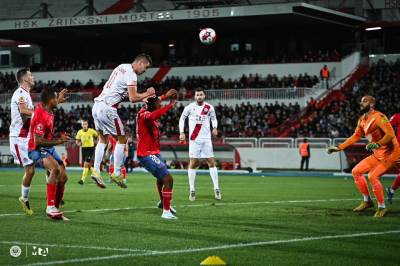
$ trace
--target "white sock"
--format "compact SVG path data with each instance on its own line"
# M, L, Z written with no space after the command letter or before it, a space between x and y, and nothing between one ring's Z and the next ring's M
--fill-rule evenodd
M381 204L378 204L378 208L386 208L385 203Z
M188 177L189 181L190 191L195 191L195 186L196 170L194 169L188 169Z
M371 199L369 195L363 195L363 200L366 202L370 201Z
M124 153L125 147L126 144L123 144L117 143L114 152L114 172L115 176L119 176L121 173L121 169L123 162Z
M30 188L31 187L26 187L23 185L21 185L21 192L22 198L26 201L28 200L28 196Z
M106 145L107 144L98 142L95 149L94 167L95 171L98 173L100 173L100 166L103 159L104 153L106 146Z
M390 188L390 192L393 193L395 193L395 190L392 188Z
M217 167L212 167L210 168L209 169L210 175L212 179L214 187L214 190L219 190L218 173Z

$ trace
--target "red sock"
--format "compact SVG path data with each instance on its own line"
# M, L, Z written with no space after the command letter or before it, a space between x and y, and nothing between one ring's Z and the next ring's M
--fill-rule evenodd
M395 190L399 188L400 184L400 173L393 182L391 186L392 189Z
M121 170L121 172L123 176L123 178L126 178L126 167L122 167Z
M56 196L56 200L55 205L58 209L60 206L60 204L63 198L65 185L63 184L57 184Z
M163 208L165 211L169 211L170 209L170 205L172 198L172 188L166 188L164 187L162 191L163 203Z
M110 175L114 173L114 168L113 164L110 164L109 169L109 173Z
M47 206L55 206L56 200L56 184L47 184Z
M159 195L161 201L163 200L163 196L162 192L163 182L162 180L158 180L157 178L156 185Z

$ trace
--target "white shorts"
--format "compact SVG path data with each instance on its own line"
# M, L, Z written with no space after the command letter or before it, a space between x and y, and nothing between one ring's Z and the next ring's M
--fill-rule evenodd
M19 164L25 167L26 166L33 164L33 162L28 156L28 144L29 138L15 137L10 137L10 151L14 158L14 162L15 164Z
M125 132L124 127L121 120L118 115L116 108L110 106L103 102L95 102L92 109L92 114L96 130L101 132L103 135L124 136Z
M201 140L190 140L189 143L189 158L213 158L214 156L212 142L209 138L204 140L200 139Z

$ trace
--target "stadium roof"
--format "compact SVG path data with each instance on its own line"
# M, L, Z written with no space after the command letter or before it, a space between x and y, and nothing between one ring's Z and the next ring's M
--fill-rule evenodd
M284 27L296 27L331 28L344 27L355 28L367 20L364 18L304 3L286 3L284 4L272 4L201 9L133 13L88 17L54 18L0 21L0 38L31 42L40 44L44 42L75 38L91 38L116 34L123 34L131 36L151 38L156 36L163 37L183 35L203 27L212 27L227 32L237 32L243 30L253 30L253 31Z

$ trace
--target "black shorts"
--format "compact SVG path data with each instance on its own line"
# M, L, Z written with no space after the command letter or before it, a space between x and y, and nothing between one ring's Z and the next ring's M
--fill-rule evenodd
M83 147L81 148L82 154L82 160L85 162L89 162L93 161L94 157L94 153L95 149L94 147Z

